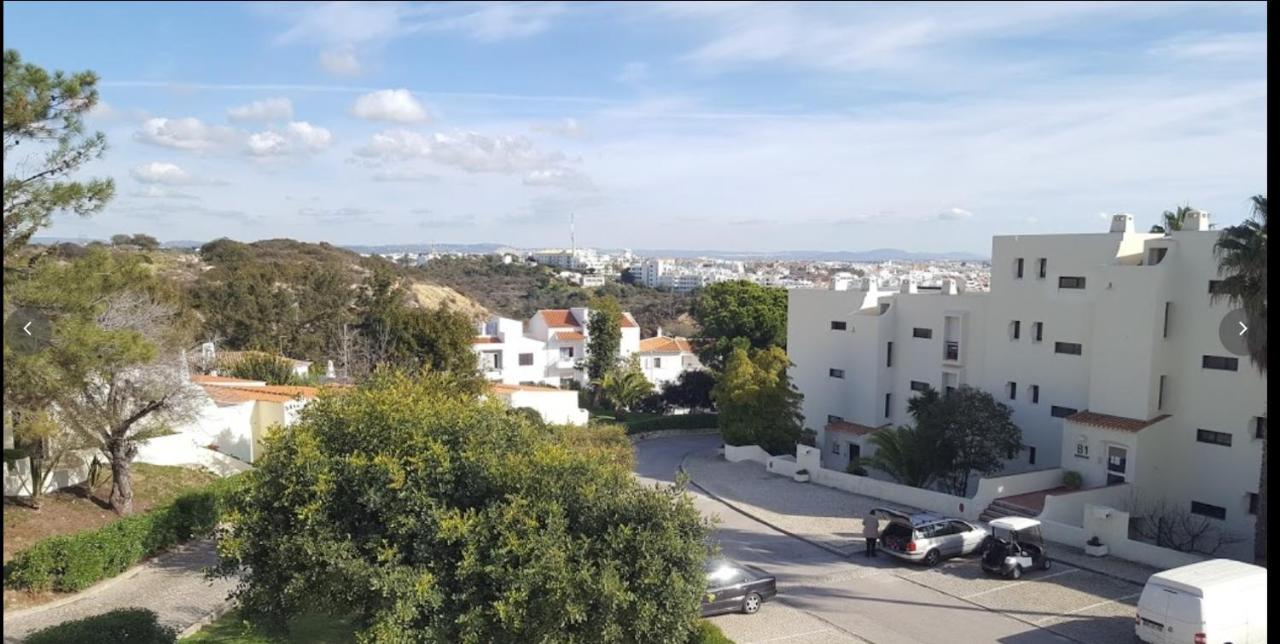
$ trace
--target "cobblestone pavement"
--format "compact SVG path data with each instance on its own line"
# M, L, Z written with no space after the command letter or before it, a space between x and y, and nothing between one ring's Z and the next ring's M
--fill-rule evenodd
M976 558L953 559L931 569L892 560L886 556L871 560L861 557L861 515L869 508L886 505L881 501L770 474L756 462L729 463L716 453L706 450L688 454L683 463L693 483L740 511L793 534L848 555L848 566L833 568L824 576L803 578L805 589L864 588L890 577L943 594L973 608L995 612L1078 642L1125 642L1133 640L1133 615L1142 584L1152 569L1121 561L1087 561L1090 568L1103 569L1101 573L1057 560L1049 571L1033 571L1016 581L990 577L983 572ZM788 596L787 583L780 577L780 598ZM1065 558L1072 562L1084 559L1068 552ZM893 641L893 637L868 639L878 642ZM860 601L876 601L863 596Z
M31 608L4 615L4 643L9 644L18 642L35 631L67 621L96 615L120 608L143 607L156 611L162 623L183 629L222 608L235 584L234 580L221 579L213 581L205 580L203 570L217 562L216 551L212 540L201 540L155 558L118 577L86 590L68 602Z

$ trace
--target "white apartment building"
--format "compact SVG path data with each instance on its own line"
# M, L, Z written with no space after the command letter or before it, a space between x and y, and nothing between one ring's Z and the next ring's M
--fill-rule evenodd
M494 316L477 327L479 332L472 345L479 357L480 369L487 379L511 385L526 384L545 384L555 386L566 386L575 381L583 385L586 381L585 362L587 351L589 308L539 310L527 322ZM640 328L630 313L623 313L620 323L622 333L619 356L626 357L640 351Z
M550 249L533 252L528 256L537 263L561 269L602 271L609 263L609 257L598 253L593 249L575 249L571 250L559 249Z
M640 340L639 353L642 369L647 379L657 388L667 383L676 381L682 371L702 369L702 366L686 338L664 336L660 327L655 337Z
M833 289L789 291L788 347L794 382L802 393L806 426L818 431L825 467L843 470L851 457L870 455L869 435L885 427L911 423L906 402L925 385L942 390L964 384L981 388L1011 407L1027 449L1005 467L1008 472L1055 467L1080 472L1087 487L1130 482L1143 500L1162 500L1218 522L1224 531L1243 538L1228 554L1242 557L1251 552L1266 409L1266 381L1244 355L1233 355L1220 340L1219 327L1231 309L1226 303L1211 303L1210 292L1219 278L1207 214L1198 214L1184 230L1165 235L1134 232L1131 215L1116 215L1107 234L998 236L993 241L990 292L963 292L953 279L929 293L907 281L895 291L880 290L876 280L833 280Z

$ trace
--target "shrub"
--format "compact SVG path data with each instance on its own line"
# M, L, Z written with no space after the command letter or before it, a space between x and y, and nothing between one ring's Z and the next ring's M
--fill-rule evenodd
M65 622L39 631L27 637L24 641L28 644L79 644L83 642L94 642L98 644L168 644L177 641L177 630L159 623L155 612L147 609L131 608L117 610L86 618Z
M230 493L238 483L238 477L218 481L205 488L185 493L167 504L144 514L125 517L100 528L71 535L62 535L44 539L17 553L4 568L4 585L8 588L36 591L76 592L104 579L117 575L143 559L194 537L212 534Z
M699 620L694 639L694 644L733 644L733 641L723 634L723 632L714 624L706 620Z
M815 430L806 428L801 430L800 438L797 442L798 445L802 445L810 447L817 447L817 434Z
M1077 490L1081 488L1083 484L1082 476L1079 472L1067 470L1063 474L1063 486L1072 490Z
M852 458L847 467L846 472L858 476L867 476L868 473L865 467L862 463L861 459L857 458Z
M663 414L669 412L669 406L661 394L655 393L651 393L637 401L633 407L633 411L642 413Z
M709 429L717 427L717 414L683 414L641 419L627 422L627 432L631 434L659 430L682 429Z

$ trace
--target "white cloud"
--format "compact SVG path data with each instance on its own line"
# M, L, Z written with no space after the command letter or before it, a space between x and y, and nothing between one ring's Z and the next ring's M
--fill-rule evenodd
M375 134L369 143L354 152L359 157L383 163L396 160L425 159L475 173L495 173L512 174L560 167L566 160L563 154L556 152L542 152L535 147L532 141L522 136L506 136L490 137L474 132L437 133L430 136L404 130L394 130Z
M250 154L258 157L280 156L298 153L319 152L328 148L332 141L332 136L329 130L306 122L290 122L283 131L269 130L252 134L248 137L246 143Z
M139 182L148 184L185 185L195 182L190 174L175 164L160 162L152 162L135 167L131 171L131 175Z
M428 171L416 169L389 169L377 172L372 176L373 180L379 182L437 182L441 179L439 175Z
M189 117L174 119L160 117L146 120L133 135L134 140L147 144L202 153L216 150L234 144L240 135L233 129L228 127L208 125L198 119Z
M957 207L953 207L943 211L937 215L937 219L945 221L955 221L968 219L972 216L972 212Z
M287 121L293 117L293 107L289 98L270 98L259 101L255 101L246 105L235 107L229 110L228 117L233 121Z
M379 120L403 123L414 123L428 120L428 113L424 106L406 89L397 89L393 90L382 90L358 97L351 111L357 117L370 120Z
M594 189L594 185L588 177L580 171L570 168L549 168L529 171L524 177L523 184L530 186L546 186L563 188L573 190L589 190Z
M177 192L167 188L163 188L159 186L151 185L143 189L129 193L129 196L141 199L172 199L181 200L198 201L200 197L186 193Z
M533 125L534 131L546 132L572 138L578 138L584 135L585 131L581 123L575 119L571 118L567 118L551 123Z
M1246 32L1207 35L1201 34L1184 35L1164 41L1151 49L1150 54L1175 58L1225 62L1243 62L1252 61L1264 64L1267 52L1267 40L1265 32Z
M324 51L320 54L319 61L322 68L331 75L338 76L355 76L361 74L362 68L353 48L349 46Z
M458 17L442 20L432 25L431 28L461 28L477 40L489 42L528 37L542 32L549 28L553 18L564 10L562 3L530 2L489 2L477 5L477 10Z

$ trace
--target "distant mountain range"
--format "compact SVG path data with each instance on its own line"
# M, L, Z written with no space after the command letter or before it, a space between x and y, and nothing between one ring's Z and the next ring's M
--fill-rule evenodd
M942 260L947 261L987 261L988 257L966 252L918 252L887 248L862 251L841 251L795 250L767 252L754 252L707 250L654 249L633 249L634 253L641 256L681 258L707 258L737 260L777 261L832 261L855 262L910 261ZM341 247L360 253L395 253L404 252L419 253L432 252L492 253L502 251L517 253L536 249L524 249L499 243L476 243L466 244L439 243L431 244L347 245ZM86 238L66 238L39 237L32 239L33 243L46 244L69 242L83 244L94 240ZM165 248L197 248L205 242L187 240L162 242ZM616 252L622 249L599 249L608 252Z

